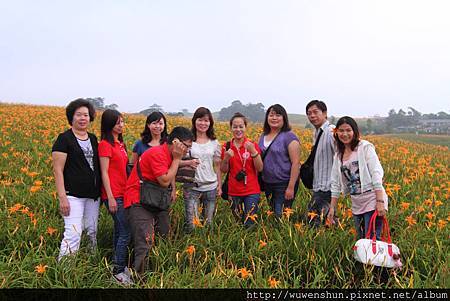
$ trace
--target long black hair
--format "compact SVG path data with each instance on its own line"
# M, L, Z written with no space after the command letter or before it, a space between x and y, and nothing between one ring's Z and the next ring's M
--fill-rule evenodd
M119 119L119 118L123 118L120 112L116 110L110 109L108 109L103 112L101 119L101 140L105 140L111 144L114 148L114 137L112 133L112 131L116 124ZM123 143L123 136L121 132L118 136L118 140ZM125 149L126 149L125 143L124 145Z
M199 107L194 113L194 114L192 118L192 126L191 130L194 138L193 141L196 141L197 137L197 133L196 126L195 124L197 119L207 116L210 122L209 128L208 129L206 133L207 137L212 140L215 140L216 138L214 130L214 122L212 114L208 108L204 107Z
M141 139L144 144L148 144L152 139L151 130L150 132L149 125L153 122L159 122L162 118L164 122L164 129L161 133L160 144L162 144L167 141L168 134L167 131L167 122L165 117L162 113L158 111L155 111L150 114L147 117L144 129L142 133L141 134Z
M271 130L268 122L268 118L271 110L278 114L282 115L283 119L283 125L281 129L281 132L285 132L291 130L291 128L288 119L288 115L284 107L279 104L274 104L267 109L263 128L264 134L265 135L269 134Z
M353 152L358 145L360 140L360 134L358 126L356 122L353 118L348 116L344 116L339 119L336 125L336 131L334 135L337 145L338 153L342 162L343 158L343 157L345 149L345 145L339 140L337 132L340 126L344 124L347 124L352 128L353 132L353 137L350 145Z

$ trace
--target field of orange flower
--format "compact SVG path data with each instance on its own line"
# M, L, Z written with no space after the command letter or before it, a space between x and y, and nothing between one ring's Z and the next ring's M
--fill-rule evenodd
M145 281L135 287L159 288L250 287L344 288L359 287L392 287L396 288L449 287L449 241L450 152L448 148L390 138L373 136L366 138L375 144L385 171L385 185L390 198L389 219L394 242L400 247L403 269L384 273L354 263L352 246L355 241L355 233L348 199L340 199L338 210L340 221L337 227L313 230L303 223L303 217L312 217L305 209L310 196L308 191L301 187L292 210L285 211L281 221L275 220L264 198L258 216L253 216L258 226L247 231L235 222L225 201L219 201L214 226L210 229L197 220L195 232L187 237L182 230L184 216L182 198L178 199L171 212L171 233L168 240L156 240L150 256L151 271L146 274ZM0 104L0 218L2 225L0 236L0 288L23 287L117 287L111 279L112 220L102 206L98 233L99 249L93 254L83 247L77 256L58 264L56 259L63 229L63 221L59 214L51 163L51 146L58 133L66 129L67 124L63 107L54 107ZM143 129L145 117L127 115L125 139L129 151ZM301 141L301 161L305 160L311 145L311 132L303 129L294 129ZM226 141L230 136L227 123L217 123L216 130L220 141ZM189 126L190 121L182 118L168 118L169 128L178 125ZM261 133L261 125L251 124L249 136L255 139ZM98 116L90 131L99 134L99 120Z

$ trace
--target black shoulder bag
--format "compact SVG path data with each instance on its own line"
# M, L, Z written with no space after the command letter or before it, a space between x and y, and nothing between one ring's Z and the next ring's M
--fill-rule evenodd
M264 164L264 160L268 153L271 147L272 146L279 135L280 134L277 134L265 151L263 153L261 156L261 158ZM258 181L260 188L261 191L265 191L265 184L262 176L263 172L258 172ZM263 138L264 140L264 137Z
M225 179L222 184L222 191L221 198L225 200L228 200L229 196L228 195L228 188L229 170L226 175ZM226 144L226 151L228 151L229 150L231 146L231 142L229 140Z
M154 182L143 179L140 167L139 159L136 164L137 172L140 182L140 204L146 209L152 211L162 211L167 210L170 206L170 189L161 186Z
M317 149L319 141L323 132L323 130L321 129L318 136L314 146L309 156L305 162L301 165L300 172L300 177L303 183L306 188L311 189L313 188L314 168L314 164L315 156Z

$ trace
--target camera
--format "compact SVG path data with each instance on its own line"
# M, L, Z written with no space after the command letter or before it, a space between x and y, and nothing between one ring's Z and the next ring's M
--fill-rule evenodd
M245 179L247 175L245 170L241 170L236 174L235 179L238 181L245 181Z

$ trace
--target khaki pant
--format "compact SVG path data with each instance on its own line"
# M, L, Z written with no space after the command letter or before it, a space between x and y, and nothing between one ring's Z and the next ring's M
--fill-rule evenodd
M148 254L152 245L153 241L154 232L164 238L167 237L169 230L169 216L168 211L150 211L144 208L139 204L134 204L126 210L134 247L134 258L133 267L137 273L141 274L146 270Z

